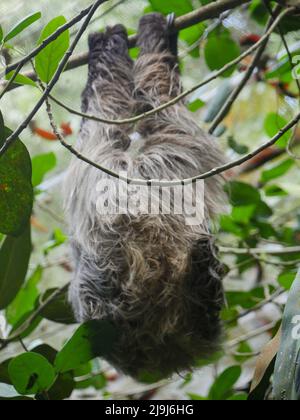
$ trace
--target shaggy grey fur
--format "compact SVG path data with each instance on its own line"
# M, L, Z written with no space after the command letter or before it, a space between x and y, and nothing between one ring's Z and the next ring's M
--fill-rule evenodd
M75 272L70 291L70 298L77 320L108 319L122 330L119 345L108 359L118 368L136 378L144 372L165 376L190 367L200 358L209 355L218 348L222 329L220 324L219 315L223 302L222 267L218 261L209 228L211 218L219 213L223 196L221 180L218 176L205 181L205 221L199 226L186 226L184 215L119 215L101 216L96 210L96 183L108 176L83 162L74 158L70 166L66 187L66 204L70 225L71 244L74 258ZM104 32L91 35L89 41L90 51L88 83L83 95L83 110L105 118L126 118L164 103L179 94L181 89L177 58L173 53L174 37L171 41L165 19L160 14L149 14L141 19L138 35L139 57L135 63L129 58L126 30L120 24ZM179 179L191 177L221 164L223 160L214 139L201 130L192 119L183 101L134 125L116 126L102 124L84 119L77 147L81 153L116 172L127 170L129 177L151 179ZM134 149L131 144L132 133L139 133L140 141Z

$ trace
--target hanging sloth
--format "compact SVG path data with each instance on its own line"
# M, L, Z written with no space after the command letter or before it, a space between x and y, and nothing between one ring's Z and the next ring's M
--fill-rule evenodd
M218 260L210 229L213 218L220 213L223 200L221 177L214 177L205 181L204 218L198 225L187 225L184 214L100 214L97 210L97 184L106 179L115 184L121 182L75 158L70 165L66 184L67 208L74 265L74 277L71 284L69 295L76 317L81 322L93 319L109 321L121 330L118 345L108 359L117 368L137 378L144 372L166 376L192 367L199 359L207 357L219 348L222 334L220 311L223 304L222 267ZM82 111L107 119L122 119L145 112L165 103L180 94L181 86L177 55L177 36L171 35L167 21L162 15L154 13L144 16L140 21L137 44L140 50L139 56L135 63L129 57L127 32L121 24L107 29L105 33L92 34L89 39L89 72L87 85L82 98ZM214 139L201 130L192 119L183 101L139 121L137 124L109 125L87 119L83 120L77 148L83 155L117 173L125 171L131 177L147 180L168 180L189 178L224 163Z

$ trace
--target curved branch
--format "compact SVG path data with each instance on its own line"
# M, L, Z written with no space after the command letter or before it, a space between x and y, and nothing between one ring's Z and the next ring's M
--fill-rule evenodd
M74 156L108 175L125 182L129 185L146 186L154 186L167 187L182 186L186 185L215 176L244 163L276 143L280 138L300 121L300 113L274 136L271 140L265 143L250 153L241 158L218 167L212 169L212 170L188 179L171 181L149 180L127 178L117 173L94 162L87 157L83 155L70 144L66 142L64 138L56 127L54 120L50 103L46 97L47 111L52 128L57 137L62 145L71 152Z

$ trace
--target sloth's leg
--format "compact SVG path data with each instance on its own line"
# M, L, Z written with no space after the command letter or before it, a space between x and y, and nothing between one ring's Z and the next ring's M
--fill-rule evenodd
M134 76L135 74L135 95L137 100L139 112L146 111L165 103L179 94L181 90L181 86L177 56L177 35L171 35L166 19L161 14L153 13L143 17L140 22L138 34L138 45L140 48L140 55L135 65ZM150 122L156 118L148 118L147 121Z
M92 114L107 119L119 119L131 117L133 110L133 91L134 87L133 76L133 63L128 54L128 39L126 29L121 25L117 25L107 29L105 33L99 33L91 34L89 38L89 69L87 85L82 96L82 108L83 112ZM115 141L122 140L122 133L126 133L128 126L118 126L96 123L90 120L83 120L81 135L87 138L94 136L96 131L101 136L101 140Z

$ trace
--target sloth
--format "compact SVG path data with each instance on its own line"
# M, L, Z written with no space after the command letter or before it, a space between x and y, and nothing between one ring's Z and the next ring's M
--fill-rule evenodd
M206 179L203 202L204 216L200 223L192 225L185 223L185 214L100 214L97 210L97 183L109 179L113 183L122 182L74 157L70 165L65 186L66 208L69 225L74 272L69 293L69 298L78 321L105 320L116 326L119 332L118 342L106 359L119 370L135 378L148 374L164 377L190 369L220 348L223 332L220 312L224 302L222 279L224 271L218 257L212 233L216 216L220 214L224 202L222 176ZM87 85L82 96L82 111L107 119L126 119L157 107L178 96L182 90L177 53L177 38L165 17L155 12L141 18L137 35L138 57L135 62L129 57L127 32L122 24L107 28L104 33L94 33L89 36L89 68ZM129 177L146 180L164 180L185 179L223 164L223 158L214 138L205 133L193 120L183 99L182 100L173 105L133 123L121 125L102 123L84 117L77 145L79 152L92 160L117 173L125 171Z

